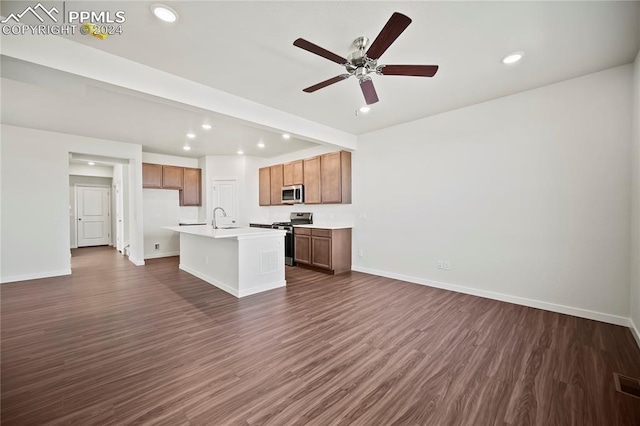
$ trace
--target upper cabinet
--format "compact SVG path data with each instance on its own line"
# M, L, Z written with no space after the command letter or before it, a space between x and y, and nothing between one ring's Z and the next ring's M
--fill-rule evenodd
M275 165L270 167L270 176L271 198L271 205L282 205L282 197L283 175L283 165L281 164L279 165Z
M321 183L322 203L351 203L351 152L341 151L322 155L321 160Z
M157 164L143 163L143 188L168 189L180 190L179 197L181 206L198 206L202 205L202 199L201 195L202 191L201 176L201 169L195 168L187 168L176 166L161 165Z
M267 206L271 204L271 181L270 177L271 171L270 167L259 168L259 206Z
M351 152L339 151L315 157L272 166L259 169L259 205L263 206L272 205L282 205L281 194L281 186L304 184L304 204L322 204L341 203L348 204L352 202Z
M143 188L162 188L162 165L157 164L143 163Z
M283 186L299 185L304 183L303 168L303 160L299 160L283 164Z
M201 195L201 169L197 168L183 168L183 188L180 192L180 206L202 206Z
M322 202L321 195L321 156L315 157L303 160L304 165L303 168L303 178L305 197L305 204L319 204Z
M167 189L174 189L183 190L183 173L184 167L170 166L162 165L162 188Z

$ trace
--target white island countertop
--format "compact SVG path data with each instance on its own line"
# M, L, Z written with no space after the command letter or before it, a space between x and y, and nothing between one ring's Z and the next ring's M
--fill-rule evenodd
M293 225L294 227L299 228L321 229L330 229L328 230L337 229L346 229L354 227L352 225L344 224L310 224L308 225Z
M210 225L195 225L193 226L174 226L162 227L165 229L182 233L217 239L230 238L240 239L270 237L280 235L284 236L287 232L283 230L248 227L243 227L223 229L224 228L215 229Z

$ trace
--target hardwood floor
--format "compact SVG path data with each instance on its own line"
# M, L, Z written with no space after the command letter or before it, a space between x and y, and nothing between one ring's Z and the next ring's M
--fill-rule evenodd
M288 286L239 300L177 269L177 258L149 260L145 267L135 267L109 247L74 250L72 276L1 285L2 425L68 424L263 425L313 424L416 425L640 425L640 400L615 392L613 372L640 378L640 351L627 328L354 272L333 277L298 268L287 268Z

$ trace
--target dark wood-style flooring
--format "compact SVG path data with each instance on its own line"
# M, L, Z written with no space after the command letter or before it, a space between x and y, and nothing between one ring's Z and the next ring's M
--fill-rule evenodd
M1 340L2 348L1 407L2 425L70 424L261 425L317 424L322 425L640 425L640 400L615 392L613 371L640 378L640 351L627 328L358 273L329 276L298 268L287 268L287 289L278 289L239 300L177 269L177 258L150 260L145 267L135 267L109 247L74 250L72 276L1 285Z

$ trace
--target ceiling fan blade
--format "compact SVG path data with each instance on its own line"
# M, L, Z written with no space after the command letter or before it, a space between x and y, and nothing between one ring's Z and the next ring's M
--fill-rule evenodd
M308 51L315 54L323 57L337 63L341 65L348 63L348 60L321 47L301 38L296 39L292 45Z
M325 87L343 80L349 78L351 74L342 74L314 85L303 89L304 92L311 93L315 91Z
M375 103L379 101L373 82L370 78L368 78L360 81L360 86L364 96L367 105Z
M378 59L407 27L412 21L410 18L395 11L390 18L369 48L366 54L369 58L374 60Z
M384 65L379 68L380 74L385 75L415 76L422 77L433 77L437 72L439 67L436 65Z

